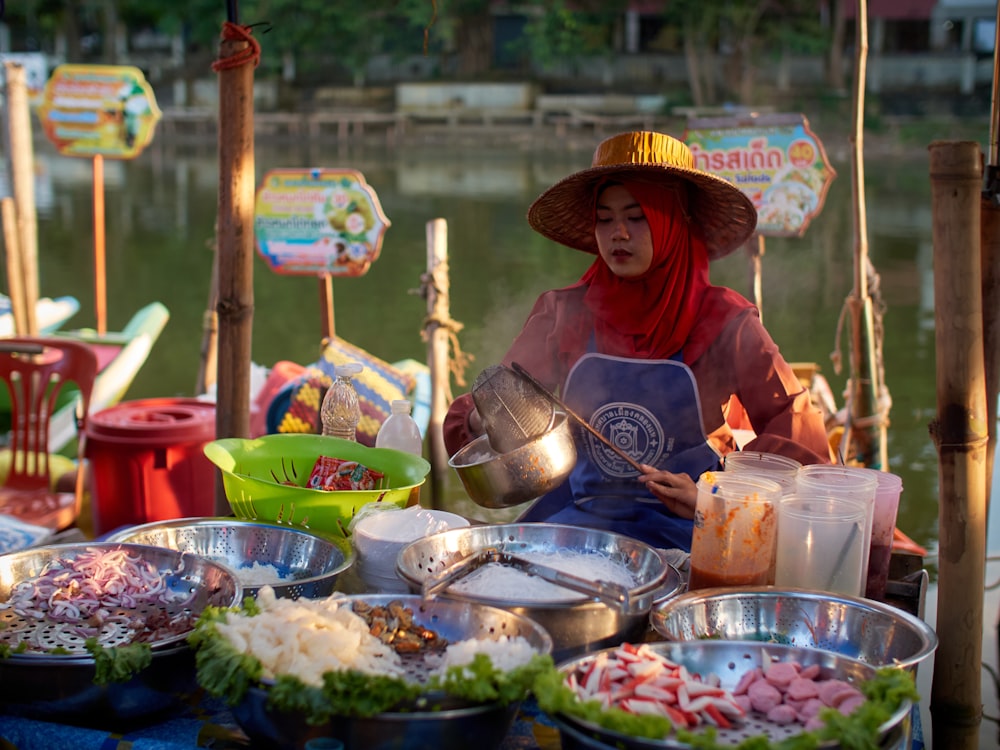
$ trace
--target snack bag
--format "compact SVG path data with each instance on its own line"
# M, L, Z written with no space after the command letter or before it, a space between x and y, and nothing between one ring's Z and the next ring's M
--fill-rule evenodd
M337 490L371 490L376 489L379 483L384 477L383 473L368 468L356 461L351 461L324 456L319 456L315 462L307 484L308 488L332 491Z

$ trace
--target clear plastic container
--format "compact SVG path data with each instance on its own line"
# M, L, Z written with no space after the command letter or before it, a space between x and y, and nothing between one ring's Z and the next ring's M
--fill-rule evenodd
M420 456L423 448L423 441L418 425L411 415L411 402L403 398L391 401L391 414L382 425L376 437L375 448L390 448Z
M322 434L339 438L356 441L356 429L361 417L358 395L352 379L364 369L360 363L346 363L335 367L335 379L326 393L323 400L320 413L322 424Z

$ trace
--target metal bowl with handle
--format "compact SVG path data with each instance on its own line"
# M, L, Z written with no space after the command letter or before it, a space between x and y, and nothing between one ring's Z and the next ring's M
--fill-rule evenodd
M578 593L550 601L506 596L487 591L474 594L444 588L439 596L498 607L527 616L542 625L553 638L553 658L559 660L633 639L641 639L648 629L648 616L653 602L669 577L678 575L656 549L640 541L615 533L567 525L540 523L514 523L471 527L438 533L407 545L397 556L397 572L414 592L421 592L426 579L438 575L450 566L489 550L521 556L558 550L583 555L594 555L619 564L635 581L628 591L628 607L617 606L598 597Z
M569 420L565 413L556 413L554 426L543 434L505 453L498 453L491 447L489 435L484 434L463 447L449 459L449 465L454 468L470 498L482 507L499 509L517 506L535 499L558 487L569 475L576 462L577 455Z

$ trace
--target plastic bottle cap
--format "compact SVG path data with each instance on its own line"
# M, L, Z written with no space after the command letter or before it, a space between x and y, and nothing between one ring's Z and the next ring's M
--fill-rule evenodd
M412 405L410 401L406 399L399 399L391 401L391 412L394 414L409 414L411 410Z
M355 376L363 371L364 367L361 363L350 362L335 366L335 375L339 377L343 375L350 376Z

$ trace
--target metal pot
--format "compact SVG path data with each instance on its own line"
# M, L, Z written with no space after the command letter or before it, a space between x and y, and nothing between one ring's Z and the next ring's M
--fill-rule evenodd
M519 505L535 499L558 487L566 479L576 462L577 455L570 423L565 413L557 412L553 429L507 453L497 453L491 448L488 435L484 434L459 450L449 461L449 465L455 469L471 499L479 505L488 508L505 508Z
M616 533L574 526L544 523L524 523L477 526L438 533L409 544L398 554L396 571L415 593L421 591L424 578L438 573L454 563L487 548L493 548L516 555L533 552L549 552L563 550L604 555L628 569L636 583L629 591L629 607L624 609L585 595L551 601L505 599L483 594L453 593L447 588L439 595L451 599L486 604L526 616L541 625L553 639L553 658L557 661L595 650L617 645L626 640L641 640L648 631L648 616L654 600L662 597L662 588L669 578L679 579L677 571L667 564L656 549L640 541Z

